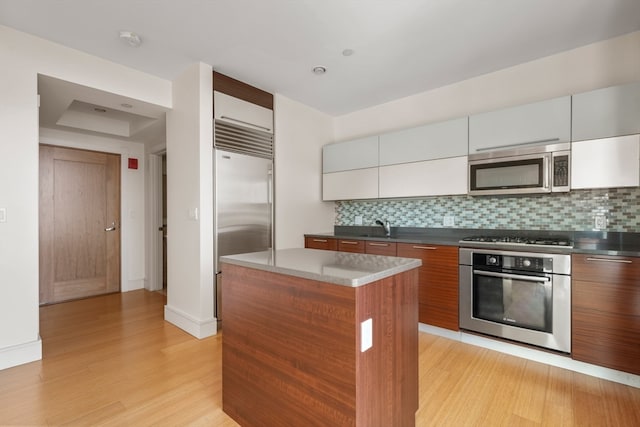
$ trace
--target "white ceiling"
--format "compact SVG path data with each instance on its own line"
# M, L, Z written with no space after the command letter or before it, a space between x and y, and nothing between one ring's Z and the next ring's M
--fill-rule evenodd
M215 70L274 93L279 93L331 115L340 115L616 36L640 30L640 0L158 0L0 0L0 23L121 64L172 80L190 64L199 61L212 65ZM118 36L120 29L139 33L144 43L138 48L130 47ZM316 65L327 66L326 75L316 76L311 70ZM343 49L355 50L352 56L342 56Z
M107 92L46 76L38 75L38 90L40 97L39 120L42 127L58 129L94 135L107 134L121 140L141 142L151 145L162 145L166 139L166 110L158 106Z

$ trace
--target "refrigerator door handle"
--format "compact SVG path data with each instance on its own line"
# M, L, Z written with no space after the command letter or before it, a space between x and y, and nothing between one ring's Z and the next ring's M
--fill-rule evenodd
M274 230L275 226L274 221L274 209L273 196L274 186L273 171L272 166L270 166L267 173L267 184L268 188L267 189L269 210L270 216L270 243L269 247L274 249Z

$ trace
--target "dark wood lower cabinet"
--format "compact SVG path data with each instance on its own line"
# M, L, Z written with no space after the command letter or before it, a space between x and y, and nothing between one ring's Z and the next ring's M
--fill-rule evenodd
M414 244L354 239L324 239L320 240L335 240L336 249L340 251L363 253L421 259L423 264L419 269L419 322L456 331L459 330L459 315L458 311L459 283L458 246L419 244ZM305 237L305 248L314 248L325 249L325 247L318 247L319 243L313 241L318 238Z
M572 357L577 360L640 375L640 258L626 257L597 256L574 254L572 258Z
M337 250L337 240L333 238L325 238L309 237L305 237L305 248L315 249L330 250Z
M397 246L396 242L372 241L365 241L365 253L370 254L380 255L387 256L396 256Z
M356 253L365 253L365 243L363 240L351 239L338 239L338 251Z
M422 265L419 269L419 322L457 331L459 327L458 299L459 294L458 246L450 246L398 243L397 250L397 256L411 258L417 258L422 260Z
M418 406L418 386L417 271L413 269L357 287L339 285L223 263L224 282L222 373L222 403L224 412L243 426L340 426L366 427L413 427ZM372 323L372 347L361 351L361 323L369 318Z

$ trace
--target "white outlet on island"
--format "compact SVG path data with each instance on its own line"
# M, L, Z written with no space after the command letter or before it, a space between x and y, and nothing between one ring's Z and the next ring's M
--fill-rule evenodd
M372 317L360 323L361 325L361 352L365 352L367 350L372 347L372 325Z

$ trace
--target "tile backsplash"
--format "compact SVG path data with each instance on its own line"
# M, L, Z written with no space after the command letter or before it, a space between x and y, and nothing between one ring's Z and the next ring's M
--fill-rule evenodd
M442 228L445 217L453 217L453 228L551 230L566 230L581 231L596 230L595 223L596 216L604 216L607 224L600 230L627 232L640 232L640 187L588 190L574 190L569 193L556 193L544 195L514 196L444 196L415 199L372 200L362 201L336 201L336 216L335 225L349 226L354 225L374 225L376 219L389 220L393 227L411 227ZM362 224L356 224L356 216L362 217Z

